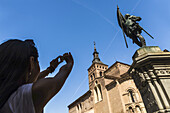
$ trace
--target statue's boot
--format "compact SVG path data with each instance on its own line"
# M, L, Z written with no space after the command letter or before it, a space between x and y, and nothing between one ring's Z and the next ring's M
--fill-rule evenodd
M146 42L142 35L138 34L137 35L137 36L139 39L142 45L142 47L145 47L146 46Z

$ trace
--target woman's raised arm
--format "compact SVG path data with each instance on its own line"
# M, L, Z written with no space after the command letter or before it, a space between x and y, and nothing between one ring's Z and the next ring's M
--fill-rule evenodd
M62 56L58 56L55 60L54 58L50 63L50 66L45 70L39 73L37 81L38 80L44 78L47 76L49 75L47 74L54 72L58 65L63 62L63 58L62 60L63 57ZM60 58L60 62L59 60Z
M38 113L42 111L44 107L52 97L56 95L60 90L65 82L72 69L74 63L71 53L65 53L63 56L63 60L67 61L66 62L66 64L60 68L59 72L53 77L51 78L43 78L34 83L32 89L32 96L35 109L36 113Z

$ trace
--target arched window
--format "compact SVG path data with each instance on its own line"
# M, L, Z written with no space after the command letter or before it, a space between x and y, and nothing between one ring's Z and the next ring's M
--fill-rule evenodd
M77 113L79 113L80 109L78 104L77 107Z
M136 112L139 113L141 113L141 110L139 106L138 105L134 108L136 108Z
M102 72L100 70L100 78L102 76Z
M99 92L98 90L99 96L99 101L101 101L103 99L101 87L99 84L98 86Z
M95 103L96 103L102 100L103 98L102 92L100 84L96 84L96 86L94 88L94 93Z
M82 104L80 102L80 109L82 109Z
M128 90L128 91L130 99L130 101L134 103L135 101L135 94L133 90L131 89Z
M79 105L77 105L77 108L79 112Z
M93 76L91 74L90 78L91 76L91 80L93 80Z
M81 103L77 105L77 113L81 113L82 107Z
M95 73L93 73L93 76L95 80Z
M129 107L129 113L134 113L134 109L133 111L132 107Z
M94 95L95 103L97 103L99 99L98 98L97 86L96 88L95 86L94 91Z

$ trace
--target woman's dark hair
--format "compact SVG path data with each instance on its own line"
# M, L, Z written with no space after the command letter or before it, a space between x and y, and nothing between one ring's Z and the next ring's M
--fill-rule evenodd
M5 42L0 45L0 109L4 105L12 93L17 90L20 86L27 83L28 79L28 74L30 70L30 57L33 56L35 60L35 62L38 57L38 52L33 41L34 40L27 40L23 41L15 39L11 40L9 40Z

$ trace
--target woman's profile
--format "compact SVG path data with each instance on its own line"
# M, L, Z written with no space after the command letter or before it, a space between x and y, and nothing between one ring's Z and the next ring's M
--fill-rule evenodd
M40 71L39 63L38 58L38 52L33 41L34 40L27 40L23 41L15 39L13 40L9 40L5 42L0 45L0 113L42 113L45 106L53 96L54 96L59 92L66 80L72 69L74 61L73 60L71 53L66 53L61 56L59 56L55 59L50 62L50 66L45 70L41 72ZM53 77L49 78L45 78L48 74L53 72L62 61L66 61L66 64L62 66L57 74Z

